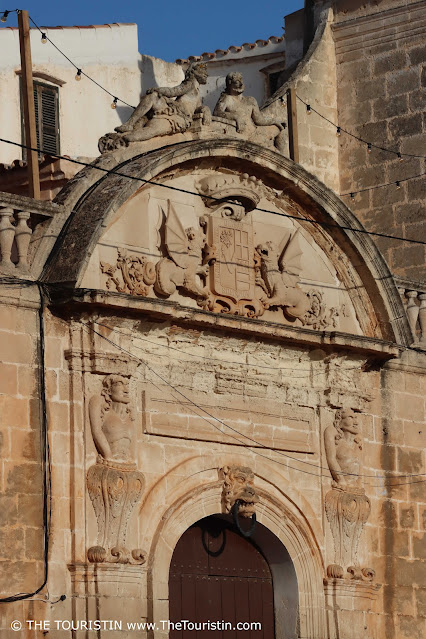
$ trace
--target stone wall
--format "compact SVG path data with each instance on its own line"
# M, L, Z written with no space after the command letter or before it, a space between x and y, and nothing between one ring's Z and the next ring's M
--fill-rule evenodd
M301 100L296 99L299 155L299 163L335 192L339 193L338 152L338 142L334 128L312 111L309 115L304 102L333 122L337 122L337 94L335 64L335 51L331 27L333 16L332 12L326 9L322 12L315 37L306 55L300 62L288 80L265 105L265 111L279 113L283 108L282 96L285 105L287 88L293 88Z
M424 567L425 552L426 502L424 478L425 420L425 403L426 377L419 367L420 355L406 352L399 362L391 362L378 374L376 398L368 410L368 425L366 431L366 474L374 475L364 481L372 503L371 519L365 527L371 546L372 558L371 562L375 569L377 581L383 584L380 593L380 606L382 613L378 621L378 635L393 639L421 639L425 631L425 605L426 585ZM401 475L400 479L385 480L373 477L387 472ZM403 477L403 475L420 474L414 477ZM369 490L367 485L376 486Z
M333 32L336 46L338 118L340 126L372 144L398 152L424 156L425 67L426 53L424 38L426 7L425 2L381 2L366 15L337 3L335 22ZM426 224L424 202L425 196L424 177L402 182L399 189L394 182L424 173L425 161L419 158L404 158L402 162L393 154L375 149L368 153L366 145L342 133L339 142L340 192L345 193L366 189L380 184L393 183L389 186L357 194L354 200L343 198L369 230L416 239L425 236ZM425 247L377 237L377 244L394 274L417 281L424 281Z
M33 287L26 289L3 287L0 299L0 502L0 597L6 597L25 592L31 593L41 586L44 578L43 551L43 474L41 454L41 411L37 357L39 345L38 306L38 291Z

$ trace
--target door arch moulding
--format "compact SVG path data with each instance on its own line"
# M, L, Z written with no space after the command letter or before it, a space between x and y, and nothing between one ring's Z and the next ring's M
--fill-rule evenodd
M260 502L256 508L258 521L278 538L287 551L295 569L299 591L299 614L300 636L312 639L323 639L326 635L323 581L324 567L320 549L321 537L319 522L305 519L305 499L293 488L292 492L296 502L286 494L288 480L276 471L272 485L271 471L267 464L256 462L255 474ZM179 470L180 495L176 495L176 487L165 493L165 477L156 487L168 505L162 508L157 508L155 533L151 528L152 538L147 568L148 621L169 618L168 586L169 570L174 549L179 539L189 527L205 517L222 513L222 492L223 482L216 480L201 484L200 473L196 483L182 481L182 469ZM145 501L139 514L142 524L147 518L152 505ZM197 467L208 459L205 470L212 470L211 458L198 458ZM309 518L314 517L313 512L308 506ZM221 457L220 466L225 462L226 455ZM187 467L195 467L193 459ZM277 485L276 480L279 474L281 481ZM170 499L174 492L176 499ZM235 463L237 457L232 456Z

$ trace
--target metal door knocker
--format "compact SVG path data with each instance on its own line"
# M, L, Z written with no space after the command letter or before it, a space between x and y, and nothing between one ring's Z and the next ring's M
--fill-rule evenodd
M253 513L251 517L251 524L249 529L245 530L242 529L239 520L238 514L240 507L243 503L237 499L232 507L232 514L234 523L238 531L242 535L246 538L250 538L253 534L256 526L256 513Z

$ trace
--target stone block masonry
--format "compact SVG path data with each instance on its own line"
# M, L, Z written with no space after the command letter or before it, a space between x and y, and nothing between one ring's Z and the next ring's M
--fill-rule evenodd
M392 2L380 3L380 11L359 17L338 15L333 29L336 49L338 120L341 127L375 145L403 153L424 156L426 147L424 131L426 47L424 43L426 20L426 5L422 2L410 2L396 9ZM347 198L347 203L369 230L387 233L415 239L424 237L426 228L424 177L401 183L399 190L394 182L425 173L425 159L406 157L402 162L395 155L374 149L369 154L366 147L343 133L339 139L340 192L345 193L392 182L390 186L356 195L354 200ZM403 242L377 238L377 243L394 274L420 282L424 277L425 254L423 246L413 247Z

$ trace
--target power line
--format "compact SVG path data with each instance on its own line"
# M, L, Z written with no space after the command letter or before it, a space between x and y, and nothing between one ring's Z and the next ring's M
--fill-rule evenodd
M60 159L86 167L98 170L108 175L114 175L136 181L155 186L159 186L173 191L196 196L204 199L208 199L226 204L227 200L176 187L166 184L122 173L114 169L108 169L91 164L65 156L45 151L43 149L30 147L1 137L0 141L9 144L28 150L47 155L54 158ZM410 238L404 238L383 233L367 231L366 229L355 228L312 219L310 218L260 208L256 207L254 210L279 216L301 222L305 222L326 228L330 228L340 230L345 230L366 235L401 241L415 244L426 245L426 241L417 240ZM406 178L406 180L413 179L418 175L411 178ZM233 204L236 202L228 202Z
M43 504L42 510L43 528L43 552L44 574L43 584L30 593L18 593L14 595L0 599L0 603L10 603L23 600L31 599L36 595L46 586L48 577L48 563L51 521L52 502L51 481L51 458L48 434L47 407L46 389L45 346L44 310L45 308L43 286L40 282L32 282L32 284L37 286L40 294L40 305L38 313L39 323L39 370L38 389L40 400L41 440L42 480Z
M197 404L164 378L141 358L135 358L140 361L143 365L164 383L169 386L172 390L193 406L206 415L240 436L251 441L256 445L264 449L269 448L253 438L242 433L222 420L216 417L202 407ZM101 334L88 324L81 322L82 327L93 332L119 350L134 358L132 353L109 338ZM339 475L360 477L359 476L388 480L403 477L424 476L425 474L400 475L395 477L372 475L364 475L339 471ZM294 461L312 466L318 469L323 469L323 467L312 464L303 460L298 460L280 451L274 450L275 453ZM204 420L225 435L234 439L247 448L247 445L235 436L229 433L224 433L224 431L213 424L207 419L201 415L198 415ZM287 464L282 465L293 470L318 477L324 477L329 478L329 476L314 473L301 469L290 466ZM266 458L270 461L280 462L260 454L253 446L249 446L254 453ZM388 487L391 487L413 483L420 483L419 482L407 482L388 484ZM372 487L378 487L382 488L385 486L368 484ZM420 480L420 482L426 482L426 480Z
M114 105L113 108L114 108L118 101L134 109L136 108L120 98L117 97L85 72L74 63L48 36L45 31L44 33L29 14L29 19L42 35L42 41L45 40L49 42L60 53L77 71L77 77L82 75L88 79L113 98L113 102L111 106Z
M119 350L138 360L164 383L177 393L193 406L204 413L211 419L216 421L243 438L253 442L257 446L268 450L268 447L249 436L242 433L222 420L216 417L197 404L164 378L141 358L135 358L133 354L129 351L97 331L92 327L85 323L81 322L84 329L90 330ZM341 471L338 474L350 476L374 478L386 480L422 476L426 473L409 474L393 477L385 475L373 475L349 473ZM259 453L253 446L248 446L234 435L227 433L213 424L202 415L195 414L211 425L222 434L236 440L239 444L250 448L254 453L271 461L279 462ZM275 453L294 461L307 465L320 470L328 470L327 468L302 460L297 459L280 451L274 450ZM288 464L280 464L287 468L317 477L324 477L328 478L330 476L314 473L290 466ZM388 484L388 488L396 486L422 482L426 480L397 483ZM99 322L93 322L109 329L111 328ZM371 487L377 487L382 488L385 486L368 484ZM50 452L48 448L49 470L50 473ZM28 284L38 285L38 282L32 282L28 280ZM50 474L48 484L50 493ZM4 278L10 283L11 278ZM28 598L28 596L20 596L23 598ZM189 409L195 412L190 406ZM38 593L34 592L30 596Z
M101 323L102 322L94 321L93 323L98 325L120 334L126 335L127 337L132 336L125 333L115 328ZM389 477L387 476L369 475L365 474L343 473L342 474L358 476L366 477L379 478L384 479ZM313 467L328 471L330 469L314 464L301 460L294 460ZM403 475L398 475L397 478L401 478L422 476L426 476L426 473L413 473L409 474ZM244 437L250 439L256 443L256 444L261 445L260 443L238 431L235 431L239 434ZM360 367L346 368L344 372L351 370L361 370ZM225 409L229 409L229 406L215 406L218 408ZM132 344L134 348L137 348L138 350L142 350L133 344ZM178 349L173 349L181 353L183 352ZM152 344L155 344L149 340L145 340ZM229 429L236 430L231 427L227 425ZM144 339L139 336L137 336L137 339ZM223 362L223 360L215 360L217 361ZM159 357L165 357L163 356L158 354ZM289 370L298 370L296 369L286 369ZM175 387L171 387L175 390ZM282 370L280 369L274 369L277 370ZM193 357L197 357L196 355ZM212 418L216 419L215 417Z
M296 96L306 107L308 114L313 112L336 128L337 136L343 132L353 138L366 145L369 151L374 148L396 155L400 160L405 157L418 158L426 158L426 156L398 152L369 142L334 123L315 109L296 94ZM118 101L119 101L133 109L137 108L116 96L104 87L75 64L47 35L37 24L30 15L29 19L42 35L42 42L50 42L54 48L77 70L76 80L80 80L82 75L87 78L114 99L111 106L114 110ZM423 176L425 174L418 174L418 175L371 187L340 194L342 196L350 196L352 200L355 194L361 193L376 189L394 185L400 189L400 183ZM10 11L4 10L2 21L5 22L8 15L14 12L19 12L22 10L19 9ZM282 95L272 101L282 100Z
M212 357L194 354L184 351L173 346L154 342L138 335L137 339L148 343L157 346L178 352L178 353L187 355L193 358L216 362L222 364L231 364L259 369L263 369L279 371L283 371L302 372L300 368L277 366L270 366L262 364L251 364L244 362L229 361ZM96 321L95 324L116 332L127 337L131 337L132 335L119 330L115 328ZM312 369L302 369L308 375L298 376L297 379L305 379L310 376L323 374L323 371L315 373L310 370ZM355 367L349 367L344 369L345 371L357 370L361 371L360 365ZM143 350L143 349L134 344L134 349ZM251 352L248 354L254 356Z
M367 146L368 150L370 151L374 148L395 155L399 159L406 157L417 158L422 159L426 159L426 156L422 155L410 154L392 150L369 142L338 125L337 125L306 102L296 94L297 99L305 105L307 109L307 114L313 112L333 126L336 130L338 135L343 132L358 141Z

